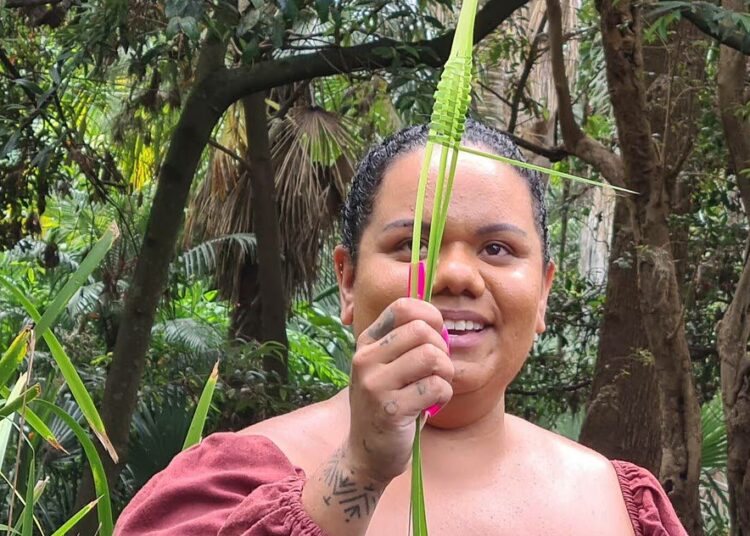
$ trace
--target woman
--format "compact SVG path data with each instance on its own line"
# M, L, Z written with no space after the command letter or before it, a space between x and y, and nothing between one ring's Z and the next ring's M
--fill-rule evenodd
M368 153L355 177L343 217L343 244L334 251L343 322L352 325L357 341L349 388L327 401L255 425L238 434L216 434L180 456L143 488L119 519L117 535L405 535L409 534L410 456L416 418L426 408L432 408L422 435L423 469L430 535L685 535L663 490L649 472L625 462L612 462L586 448L504 412L504 393L529 354L535 336L545 330L545 310L554 272L547 245L546 211L540 175L478 156L460 155L431 304L406 297L414 207L427 130L424 126L405 129ZM520 153L505 135L469 120L463 143L519 160Z

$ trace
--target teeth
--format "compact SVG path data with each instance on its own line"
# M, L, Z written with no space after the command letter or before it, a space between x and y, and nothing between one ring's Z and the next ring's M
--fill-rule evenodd
M469 320L445 320L444 324L447 330L456 332L457 331L478 331L483 329L485 325Z

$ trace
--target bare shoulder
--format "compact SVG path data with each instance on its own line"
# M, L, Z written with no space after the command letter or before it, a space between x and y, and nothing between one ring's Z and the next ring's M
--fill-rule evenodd
M342 414L341 393L331 399L304 407L289 413L262 421L240 431L240 435L261 435L273 441L291 462L309 472L318 466L343 440L345 428L348 424L348 414Z
M625 503L617 474L611 461L599 453L576 442L535 425L517 417L507 416L509 429L525 447L524 456L537 475L554 494L557 508L578 514L571 519L584 521L587 529L576 528L577 533L596 533L595 529L598 525L606 534L632 534L632 525Z
M544 465L561 472L575 478L586 478L599 477L605 480L613 479L617 483L616 474L611 463L607 458L595 451L563 436L547 430L518 417L506 415L508 426L520 444L524 444L527 454L534 457Z

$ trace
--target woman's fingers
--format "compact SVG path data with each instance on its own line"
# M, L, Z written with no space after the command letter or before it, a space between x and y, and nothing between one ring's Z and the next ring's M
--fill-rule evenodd
M415 320L420 320L428 324L436 331L440 333L443 327L442 313L430 303L420 300L409 298L400 298L385 309L374 323L360 334L357 341L358 348L381 340L398 327Z
M360 348L356 357L358 361L355 365L364 364L386 364L398 359L409 351L424 345L431 345L438 351L448 353L448 346L441 334L424 320L413 320L394 329L382 338L366 346Z
M447 353L441 348L433 343L423 344L404 352L396 359L377 371L376 376L380 378L385 389L392 390L402 389L412 384L417 383L427 377L438 376L451 384L455 370L454 366Z
M443 406L449 402L453 394L452 386L444 377L433 375L421 379L397 391L392 392L390 396L383 402L382 409L385 417L405 416L410 420L414 419L427 408L436 405Z

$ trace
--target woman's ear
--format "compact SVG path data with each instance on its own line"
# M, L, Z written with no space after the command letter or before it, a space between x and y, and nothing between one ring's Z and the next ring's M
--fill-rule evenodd
M551 259L547 264L547 265L544 271L542 283L542 290L539 301L538 306L536 326L536 333L539 334L543 333L546 329L545 316L549 294L553 283L556 266Z
M341 311L340 316L342 323L349 326L353 323L354 307L353 288L355 276L355 269L353 260L348 249L339 244L334 250L333 255L334 266L337 278L339 290L340 306Z

